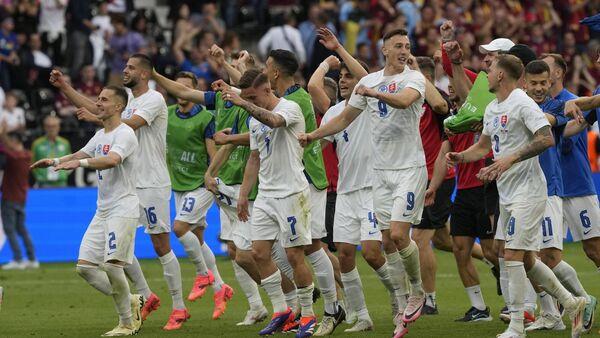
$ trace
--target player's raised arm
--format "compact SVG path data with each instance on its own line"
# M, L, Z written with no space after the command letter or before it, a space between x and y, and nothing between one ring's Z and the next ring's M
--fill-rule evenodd
M253 186L256 184L260 167L260 156L258 150L252 150L245 167L244 176L239 195L237 209L238 207L238 216L241 221L248 221L249 216L248 205L248 196Z
M419 62L425 62L425 61L418 61L417 58L411 55L408 60L407 65L412 69L418 71L425 76L425 101L430 105L432 109L436 114L443 115L447 115L449 112L449 108L448 103L440 93L428 76L420 67ZM433 67L431 77L433 79L435 68L435 64L432 63ZM424 57L419 60L431 60L430 58ZM428 65L425 63L424 67Z
M58 158L47 158L41 159L37 161L30 166L30 169L43 168L47 168L53 166L55 167L62 163L81 160L86 159L91 157L81 150L77 152L72 154L71 154Z
M283 116L279 114L275 113L263 108L257 106L241 98L239 94L235 90L229 89L223 91L223 98L244 109L253 117L262 123L272 128L276 128L285 126L286 122Z
M65 79L61 71L55 69L51 71L50 79L49 80L52 85L60 90L76 107L80 108L84 108L93 113L95 113L97 108L94 102L84 95L76 91Z
M313 141L335 134L343 130L350 125L350 123L356 119L360 114L363 111L350 105L347 105L343 111L339 115L332 119L327 123L323 125L319 128L308 134L300 134L298 137L300 144L304 147Z
M185 100L205 105L205 93L206 92L189 88L182 84L167 78L157 72L154 69L152 72L152 78L163 88L170 94Z
M225 54L222 48L213 43L209 51L210 58L226 71L229 77L231 83L237 83L241 77L242 73L225 60Z
M331 105L331 100L325 92L324 81L325 76L331 69L339 69L340 63L336 56L331 55L324 60L315 71L311 77L307 85L307 88L312 100L313 105L316 111L322 114L324 114Z
M451 76L456 94L460 99L464 101L467 97L472 87L472 83L465 73L465 70L462 64L463 62L463 53L461 47L457 41L451 41L443 44L443 54L449 56L451 63L451 67L453 76Z

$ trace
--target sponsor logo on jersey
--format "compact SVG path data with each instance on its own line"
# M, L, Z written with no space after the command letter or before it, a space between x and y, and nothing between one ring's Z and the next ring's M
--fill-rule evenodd
M499 118L497 115L494 119L493 123L493 127L496 128L498 127L499 122Z
M395 93L397 88L397 86L395 82L394 82L390 84L389 83L388 90L391 93Z
M381 85L378 89L379 92L383 92L384 93L388 91L388 87L385 85Z
M126 112L127 116L125 117L129 118L136 112L137 108L130 108L126 110Z
M506 115L502 115L500 119L500 123L502 127L502 128L506 128L508 120L508 116Z
M102 153L103 155L107 155L110 150L110 145L107 144L102 146Z

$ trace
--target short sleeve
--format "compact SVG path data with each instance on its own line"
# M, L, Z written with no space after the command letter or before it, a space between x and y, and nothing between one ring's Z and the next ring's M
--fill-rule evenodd
M138 145L137 139L133 130L128 127L121 130L116 136L113 144L109 152L114 152L120 156L122 161L128 157L134 152Z
M295 102L289 101L290 104L282 106L283 108L273 111L273 113L277 114L283 117L286 123L286 127L293 125L300 122L304 119L302 112L299 106Z
M538 106L534 106L529 104L527 105L523 105L520 109L520 116L523 122L532 134L536 132L540 129L545 126L549 126L550 125L545 115Z
M204 138L207 139L212 139L215 132L216 127L215 126L215 121L214 117L213 117L206 127L204 131Z
M416 71L412 71L410 74L406 84L405 88L410 88L414 89L418 91L422 98L425 98L425 93L426 81L424 76L420 73Z
M208 91L204 93L204 101L205 105L208 110L215 110L216 108L217 93L213 91Z
M88 155L90 157L94 157L95 153L96 145L96 139L98 134L96 133L87 143L82 149L81 147L81 151Z
M491 127L490 114L487 107L486 107L483 120L483 124L482 135L491 136L492 133L490 129Z
M367 107L367 97L360 95L356 94L354 90L347 104L362 111L366 109ZM357 85L357 86L363 84L360 80Z
M152 99L144 103L138 107L134 114L140 116L146 121L148 125L151 125L155 118L160 115L161 112L166 110L166 104L163 98L155 95Z

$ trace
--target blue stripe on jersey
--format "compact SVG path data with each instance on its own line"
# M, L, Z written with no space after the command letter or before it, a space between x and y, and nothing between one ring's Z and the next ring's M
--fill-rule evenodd
M587 150L587 130L580 133L569 138L562 138L558 148L558 152L562 173L564 192L564 197L572 197L592 195L596 195L596 189L592 177ZM554 98L564 102L578 97L564 89Z
M548 149L539 155L539 161L545 176L547 183L548 196L557 196L562 197L564 193L562 175L557 146L555 146ZM551 129L555 138L555 143L559 145L565 125L568 120L562 114L564 110L564 102L548 97L543 103L539 104L541 110L545 113L553 115L557 120L557 124Z

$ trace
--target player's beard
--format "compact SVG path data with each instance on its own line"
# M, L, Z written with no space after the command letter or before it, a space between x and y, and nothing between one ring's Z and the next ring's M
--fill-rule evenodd
M132 88L136 86L138 83L138 81L132 78L130 78L129 81L125 82L124 80L123 85L128 88Z

